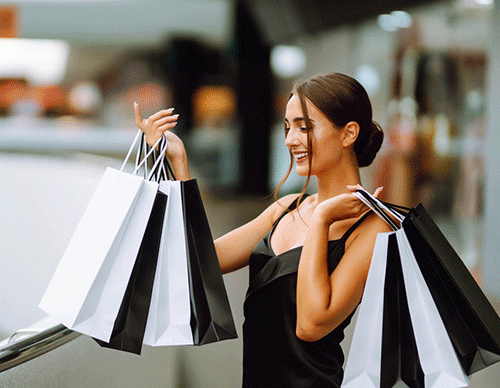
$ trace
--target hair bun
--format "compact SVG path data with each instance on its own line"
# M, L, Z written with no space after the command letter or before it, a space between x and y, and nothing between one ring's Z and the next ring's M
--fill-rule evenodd
M363 145L362 144L358 152L356 152L357 159L359 167L365 167L370 165L373 161L377 153L380 149L384 138L384 134L379 124L374 121L372 121L370 128L370 132L365 141Z

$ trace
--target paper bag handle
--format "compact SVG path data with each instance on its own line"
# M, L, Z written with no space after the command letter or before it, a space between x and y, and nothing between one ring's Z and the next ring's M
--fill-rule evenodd
M401 223L405 219L400 213L393 210L380 200L371 194L366 191L358 188L354 194L380 217L394 230L401 229L394 221L390 216L392 216Z

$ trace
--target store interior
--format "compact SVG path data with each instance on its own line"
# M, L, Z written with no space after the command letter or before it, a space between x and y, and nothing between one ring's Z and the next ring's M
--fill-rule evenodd
M253 217L273 200L271 194L289 168L289 154L284 144L283 113L293 82L319 73L340 72L353 76L364 85L372 102L374 118L384 130L385 142L374 163L362 171L363 185L370 190L383 185L382 200L410 207L422 202L479 283L495 298L498 290L485 284L485 277L492 277L485 255L488 130L492 127L489 109L493 30L497 29L494 0L457 0L414 2L381 2L380 8L360 6L350 12L349 2L337 2L337 12L322 1L312 1L307 7L299 1L269 2L264 1L200 0L158 2L150 1L53 2L55 1L10 1L0 7L0 54L0 80L0 156L8 167L22 162L17 187L31 185L30 163L38 163L36 158L65 160L79 172L91 158L91 167L80 175L90 181L78 202L81 210L104 164L119 162L127 150L125 146L135 132L133 101L138 102L144 117L166 107L174 107L180 118L176 131L185 141L193 171L201 183L215 238ZM160 355L175 360L171 380L179 387L238 387L241 371L241 340L215 347L179 349ZM23 263L47 261L53 269L69 232L60 240L61 249L27 248L10 236L23 226L4 218L0 225L0 263L6 265L22 255ZM224 277L238 326L243 322L242 304L248 275L244 270ZM7 336L43 317L39 313L12 312L20 316L7 325L0 322L0 334ZM42 220L26 213L19 220L33 220L32 229L48 228L61 218L56 213ZM292 174L280 191L280 195L302 190L304 179ZM49 279L47 274L32 281L38 293ZM483 375L472 379L471 387L487 387L486 379ZM29 279L37 276L31 264L24 264L28 269ZM114 139L119 143L106 147L101 139ZM16 174L7 175L1 180L8 185ZM10 195L6 201L15 201L15 191L2 191ZM76 188L62 184L72 196ZM84 355L93 354L86 343ZM52 193L47 192L45 201L51 201ZM77 214L64 227L76 222Z

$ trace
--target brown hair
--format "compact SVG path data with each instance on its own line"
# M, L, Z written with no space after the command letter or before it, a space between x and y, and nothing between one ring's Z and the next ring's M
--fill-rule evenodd
M354 145L354 151L359 167L365 167L371 164L380 148L383 140L384 134L379 124L372 120L372 107L367 92L360 83L353 78L340 73L333 73L325 75L318 75L306 80L296 83L290 96L297 95L300 102L307 130L307 144L309 155L309 173L300 197L299 203L310 181L310 174L312 162L311 131L311 122L307 111L306 100L308 100L313 104L338 128L343 128L347 123L354 121L358 123L360 130ZM277 193L288 177L293 167L293 158L291 154L291 161L287 174L275 190L275 198L277 198Z

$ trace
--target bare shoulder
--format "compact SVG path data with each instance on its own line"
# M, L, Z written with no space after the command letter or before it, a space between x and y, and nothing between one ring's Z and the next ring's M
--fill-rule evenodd
M290 194L278 199L278 201L276 201L269 207L273 209L273 221L276 221L282 214L300 195L301 194Z
M377 234L392 231L391 227L382 219L376 214L372 212L367 217L362 223L358 226L353 234L353 238L357 240L371 241L375 238Z

